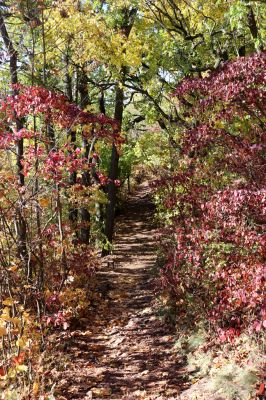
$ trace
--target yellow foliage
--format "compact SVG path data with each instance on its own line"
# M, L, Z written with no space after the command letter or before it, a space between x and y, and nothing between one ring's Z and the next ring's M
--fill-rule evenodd
M66 309L68 314L72 314L73 316L78 315L88 308L90 304L90 300L87 297L87 295L86 290L78 288L67 288L62 292L60 296L60 300Z
M24 337L20 337L16 342L16 346L20 348L24 348L25 347L29 344L29 340L28 339Z
M6 299L1 303L4 305L8 306L12 306L14 304L14 300L12 298L8 298Z
M172 21L176 21L178 16L182 21L183 26L189 34L194 35L203 32L208 24L212 30L220 21L224 19L225 14L229 9L231 3L236 2L224 0L211 2L207 0L176 0L172 1L164 0L158 0L154 3L155 7L151 6L150 8L144 7L147 17L153 19L154 15L151 10L155 11L160 9L165 11L161 13L162 20L167 28L171 26ZM169 14L170 18L167 18L164 14Z
M7 334L7 331L5 327L4 326L0 326L0 337L1 337Z
M10 321L14 326L19 327L21 324L21 319L17 317L12 317L14 318L10 318Z
M22 364L23 365L18 365L16 366L16 370L19 372L27 372L28 368L26 365Z
M53 11L49 10L49 18L47 18L45 30L47 39L50 43L54 43L53 52L48 56L49 62L55 61L55 52L59 58L61 53L71 44L72 52L72 58L75 63L82 66L89 61L95 61L102 65L106 64L115 68L118 73L122 66L137 68L141 65L142 55L148 48L146 42L138 36L138 31L133 27L128 38L125 35L121 30L113 27L107 17L105 18L103 14L99 15L94 11L91 5L86 1L80 10L75 0L68 0L63 2L59 2ZM113 2L113 6L118 7L117 2Z
M4 320L5 321L9 321L10 319L10 309L8 307L4 307L2 311L2 315L1 313L0 318Z
M33 393L36 397L38 395L40 387L39 382L35 381L37 382L34 382L33 387Z
M71 186L67 191L69 198L70 203L81 206L83 205L87 205L89 209L93 212L95 208L96 203L105 204L107 203L107 199L106 194L101 191L98 186L84 187L78 184Z

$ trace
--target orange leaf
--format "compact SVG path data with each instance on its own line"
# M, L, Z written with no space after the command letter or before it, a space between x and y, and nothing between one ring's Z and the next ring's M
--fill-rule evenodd
M16 364L22 364L24 360L25 354L26 353L20 353L19 356L13 358L13 362Z

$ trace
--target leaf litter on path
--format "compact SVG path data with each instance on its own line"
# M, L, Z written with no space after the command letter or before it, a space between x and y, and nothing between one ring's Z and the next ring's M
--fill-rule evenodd
M147 186L142 185L138 193L130 198L123 214L118 218L115 239L115 250L112 258L114 267L109 269L110 262L104 265L98 275L98 291L104 290L104 307L95 310L96 315L88 315L88 321L84 329L73 332L62 340L69 341L67 346L56 350L58 359L63 358L65 362L66 368L54 374L58 399L77 400L75 399L92 400L110 399L115 400L170 400L179 398L179 393L187 387L186 373L183 360L177 353L174 347L174 337L170 329L158 316L158 306L153 286L153 269L156 259L156 249L155 228L153 222L153 207L150 201Z

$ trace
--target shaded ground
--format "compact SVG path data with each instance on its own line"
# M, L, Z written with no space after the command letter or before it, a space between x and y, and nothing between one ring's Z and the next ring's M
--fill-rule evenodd
M155 298L152 283L153 276L152 270L156 260L156 241L155 228L152 221L153 217L153 207L150 201L146 185L142 185L138 193L127 202L123 215L119 216L117 223L117 233L115 239L115 252L113 258L114 264L110 263L104 267L100 274L100 290L104 299L104 305L92 324L88 324L84 329L76 330L71 333L62 348L63 354L60 358L64 366L58 377L59 384L58 389L61 395L60 399L129 399L179 399L179 393L187 387L185 379L186 374L183 365L183 361L175 352L173 346L175 340L169 329L158 316L158 305Z

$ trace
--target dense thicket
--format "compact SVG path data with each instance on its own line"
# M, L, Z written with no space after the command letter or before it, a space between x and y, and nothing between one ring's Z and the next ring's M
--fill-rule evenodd
M187 79L180 84L175 93L182 111L194 126L183 131L178 150L178 169L156 184L164 194L163 206L172 213L163 238L165 252L168 256L167 262L162 271L161 283L177 302L180 309L196 323L200 319L209 319L219 332L221 340L225 341L239 334L243 328L249 327L258 332L266 326L264 295L265 281L265 175L265 74L266 58L263 52L231 62L228 62L205 78Z

